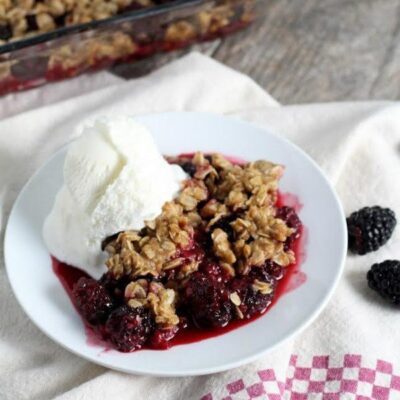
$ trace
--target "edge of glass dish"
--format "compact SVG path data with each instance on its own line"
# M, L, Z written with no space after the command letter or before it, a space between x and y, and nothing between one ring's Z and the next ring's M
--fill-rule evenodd
M101 20L97 20L82 24L73 25L65 27L58 28L49 32L38 34L31 37L0 45L0 55L16 51L28 47L64 37L66 37L71 34L79 33L93 29L126 21L139 20L143 18L151 17L181 10L193 6L200 5L206 1L203 0L176 0L170 3L140 10L134 10Z

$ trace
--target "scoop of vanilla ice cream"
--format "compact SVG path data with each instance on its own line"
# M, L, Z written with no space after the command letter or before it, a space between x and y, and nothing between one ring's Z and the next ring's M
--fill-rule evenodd
M173 199L181 188L181 182L188 177L179 166L168 164L159 152L149 131L131 118L121 116L113 118L103 117L84 127L81 136L69 146L64 165L64 184L57 195L53 208L45 221L43 232L45 242L51 254L66 263L88 269L100 264L104 261L101 251L101 243L106 237L124 230L141 230L146 220L152 220L160 214L164 203Z

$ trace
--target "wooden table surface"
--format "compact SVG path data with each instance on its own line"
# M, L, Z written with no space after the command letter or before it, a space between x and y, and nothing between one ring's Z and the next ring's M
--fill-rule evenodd
M212 54L219 60L236 69L249 75L279 101L285 104L326 101L367 100L378 99L400 99L400 0L265 0L265 17L247 31L226 39L213 49Z
M214 56L218 60L250 76L279 101L284 104L315 102L363 100L400 100L400 0L260 0L265 8L262 17L246 30L216 42L195 46L196 49ZM116 73L128 78L141 75L150 69L178 56L177 52L167 56L163 55L159 60L155 59L151 67L145 61L144 66L139 63L128 66L119 66L114 69Z

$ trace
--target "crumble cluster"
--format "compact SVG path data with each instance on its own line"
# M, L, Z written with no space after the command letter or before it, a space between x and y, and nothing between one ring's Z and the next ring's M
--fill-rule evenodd
M138 9L155 5L155 1L147 0L47 0L42 1L36 0L0 0L0 39L4 40L8 40L12 38L19 38L28 34L42 33L53 30L57 27L85 23L110 17L128 9Z
M272 262L281 267L286 267L295 262L294 252L284 244L296 232L285 221L277 216L276 204L278 192L278 182L283 173L283 167L266 161L257 161L242 165L234 164L219 154L208 156L197 152L193 157L169 158L170 162L179 164L191 174L191 178L185 181L182 189L176 199L164 205L161 215L155 220L146 222L146 227L139 232L135 231L122 232L109 240L105 247L110 256L106 263L110 273L117 279L125 277L132 281L125 289L125 297L129 306L133 308L146 306L152 310L158 324L165 326L177 325L179 321L175 308L179 298L179 291L199 268L206 257L213 258L229 278L251 275L252 270L259 270L268 262ZM274 289L267 280L253 279L251 286L253 291L262 295L270 295ZM243 300L236 290L228 294L233 306L239 307ZM196 248L198 241L205 241L213 253L205 255L205 250ZM149 282L148 276L153 276L153 281Z
M168 289L158 282L149 282L145 279L139 279L128 284L125 289L125 297L128 301L128 305L133 308L143 307L144 306L150 308L154 315L156 323L163 326L171 326L179 324L179 318L176 314L175 306L177 299L177 293L172 289Z
M75 25L108 18L124 12L152 7L169 2L173 0L0 0L0 44L9 41L51 31L59 27ZM205 11L199 13L195 24L183 20L169 25L165 33L165 39L173 41L182 41L194 38L198 33L215 32L222 27L228 25L234 13L229 3L214 7L213 12Z

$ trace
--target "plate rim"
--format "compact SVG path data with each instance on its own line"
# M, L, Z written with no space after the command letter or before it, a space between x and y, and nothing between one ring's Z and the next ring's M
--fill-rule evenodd
M15 199L11 208L6 225L3 243L6 274L15 298L29 319L40 331L64 349L86 360L110 369L131 374L135 374L143 376L168 377L200 376L230 370L250 363L261 358L272 351L300 334L312 324L325 308L331 299L343 274L347 252L347 235L345 215L341 201L333 186L321 168L305 151L285 137L278 134L272 129L267 126L261 126L233 115L224 115L208 112L174 111L169 112L147 113L131 116L139 121L157 116L179 116L186 115L229 120L233 120L235 124L240 124L254 129L261 130L267 135L274 136L300 154L316 169L324 181L336 205L341 217L339 221L342 235L342 251L339 258L339 266L329 289L313 312L304 319L297 327L270 346L261 351L228 363L222 362L219 366L174 372L145 370L132 368L129 369L112 365L99 357L95 358L81 353L65 344L54 336L43 329L35 320L24 306L24 302L22 301L14 288L14 283L10 276L8 264L9 228L17 208L30 184L46 167L49 163L67 149L71 141L63 145L42 163L34 172L25 183Z

